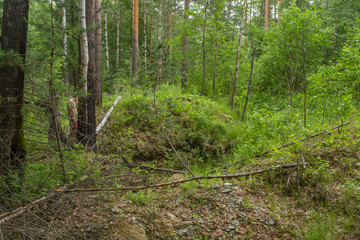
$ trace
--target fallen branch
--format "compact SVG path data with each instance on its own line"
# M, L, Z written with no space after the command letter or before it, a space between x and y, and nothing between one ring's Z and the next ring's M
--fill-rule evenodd
M114 108L117 104L118 102L121 98L121 96L118 96L115 100L113 104L108 111L101 122L97 127L96 130L96 134L98 134L101 129L102 129L105 124L107 120L111 114Z
M331 131L338 129L342 127L353 123L354 122L350 121L337 126L330 129L325 130L316 134L312 135L308 137L305 137L295 142L296 141L293 141L291 142L278 147L273 150L268 150L264 152L260 153L257 154L252 157L257 158L261 156L266 155L276 150L278 150L295 144L298 142L302 142L306 140L314 138L320 135L322 135ZM226 168L230 166L236 165L242 162L239 159L238 161L231 163L225 165L211 171L208 173L213 173L220 169L222 169Z
M122 164L130 168L137 168L147 170L151 170L162 171L176 173L182 173L182 174L186 173L186 171L176 170L174 169L160 168L149 166L139 165L123 162Z
M240 173L234 174L223 175L203 176L199 176L185 179L171 182L160 183L158 184L140 186L132 187L107 188L100 188L78 189L58 189L53 191L56 192L65 193L82 192L89 192L112 191L122 191L139 190L153 188L157 188L171 185L175 185L196 180L207 179L216 179L218 178L223 179L240 178L240 177L256 175L262 173L273 170L281 169L292 168L299 166L299 164L295 163L294 164L290 164L278 165L259 170L251 172Z
M25 206L21 207L18 208L10 212L0 215L0 225L14 218L22 215L25 211L29 210L39 203L43 202L52 198L60 194L57 192L53 192L41 198L36 200ZM58 190L65 190L65 188L62 188Z
M63 188L54 190L52 193L34 201L27 205L19 208L7 213L0 215L0 225L10 220L23 214L27 210L31 209L36 205L53 197L61 193L89 192L119 191L126 191L147 189L152 188L156 188L179 184L196 180L205 179L214 179L219 178L223 179L240 178L240 177L256 175L262 173L273 170L291 168L293 168L303 164L298 164L290 164L278 165L255 171L242 173L224 175L204 176L199 176L176 181L156 184L144 186L128 187L110 188L100 188L78 189L71 189Z

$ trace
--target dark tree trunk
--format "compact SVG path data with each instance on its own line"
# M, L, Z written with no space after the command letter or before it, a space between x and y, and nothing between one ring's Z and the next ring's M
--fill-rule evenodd
M24 100L24 70L21 68L25 61L26 51L26 45L28 24L29 0L5 0L3 7L1 50L5 56L1 56L0 69L0 160L0 177L1 184L7 184L6 177L11 171L16 171L22 178L26 153L24 140L23 117L21 110ZM0 187L0 189L6 191L7 187ZM20 56L20 59L14 56Z
M95 52L96 78L96 88L95 95L96 105L98 106L102 106L102 55L101 34L101 0L95 0L95 22L96 26L95 37Z
M89 60L88 64L87 81L87 86L88 94L86 104L87 102L87 122L86 145L88 149L92 151L96 151L95 147L96 141L96 128L95 107L96 85L96 57L95 48L96 50L95 37L95 31L90 29L95 26L95 0L86 0L86 23L88 31L87 30L88 46Z
M208 3L207 1L204 10L204 18L203 35L202 43L203 59L203 78L202 89L202 93L203 97L205 95L206 77L206 66L205 62L206 58L205 43L206 24L207 16L207 11Z
M252 78L253 72L253 68L256 51L256 48L254 48L252 56L251 69L249 78L247 94L243 110L241 121L244 121L245 117L248 104L248 102L250 94Z

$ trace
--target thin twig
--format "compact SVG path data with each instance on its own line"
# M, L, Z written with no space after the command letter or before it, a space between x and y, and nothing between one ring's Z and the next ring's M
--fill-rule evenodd
M186 171L176 170L174 169L160 168L150 166L138 165L130 163L123 162L122 164L130 168L137 168L141 169L150 170L162 171L176 173L182 173L182 174L186 173Z

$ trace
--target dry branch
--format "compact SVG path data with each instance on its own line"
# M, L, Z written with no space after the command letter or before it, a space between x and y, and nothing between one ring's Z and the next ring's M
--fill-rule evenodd
M273 170L291 168L297 167L303 165L295 163L296 164L290 164L278 165L255 171L242 173L224 175L204 176L199 176L185 179L177 181L161 183L157 184L132 187L107 188L100 188L78 189L74 189L62 188L54 190L53 192L39 199L38 199L27 205L19 208L7 213L0 215L0 225L10 220L23 214L27 210L29 210L36 205L53 197L61 193L89 192L118 191L126 191L147 189L152 188L156 188L179 184L196 180L205 179L218 179L216 178L225 179L238 178L246 176L250 176L262 173Z
M278 147L273 150L268 150L264 152L260 153L257 154L252 157L257 158L270 153L276 150L278 150L295 144L298 142L302 142L306 140L314 138L320 135L322 135L331 131L338 129L342 127L354 123L351 121L344 123L335 127L331 128L310 136L309 137L305 137L297 141L293 141L291 142ZM209 172L209 173L213 173L220 169L223 169L228 167L231 166L239 164L242 161L240 160L237 161L232 163L227 164Z
M118 96L115 100L113 104L108 111L101 122L97 127L96 130L96 134L100 133L99 132L105 124L107 120L111 114L114 108L117 104L118 102L121 98L121 96Z
M122 164L130 168L137 168L147 170L151 170L162 171L176 173L182 173L182 174L186 173L186 171L176 170L174 169L160 168L149 166L139 165L128 163L123 162Z

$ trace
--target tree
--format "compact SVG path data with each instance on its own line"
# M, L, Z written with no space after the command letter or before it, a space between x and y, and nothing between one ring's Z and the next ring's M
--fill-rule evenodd
M0 156L0 175L2 184L7 185L6 178L11 171L17 171L22 177L26 153L23 124L23 115L21 111L24 101L24 72L23 65L25 61L28 24L29 0L4 0L2 26L1 49L2 53L0 65ZM6 190L2 186L1 189Z
M101 31L101 0L95 0L95 26L96 24L95 31L95 65L96 69L95 82L96 83L95 90L95 99L97 107L102 105L102 52Z
M138 0L133 0L133 21L132 40L132 76L135 77L137 73L138 69L138 55L139 49L138 43L139 25L139 17Z
M267 31L269 26L269 11L270 5L269 0L265 0L265 31Z
M95 148L96 140L96 117L95 110L96 88L97 71L96 64L96 50L95 31L94 29L96 21L95 20L95 0L86 0L86 21L87 29L88 47L89 59L88 63L87 82L88 95L87 98L87 125L86 144L89 150L96 151L96 146Z
M234 105L237 88L237 84L239 68L239 63L241 46L241 42L242 38L244 21L246 8L247 2L247 0L244 0L243 6L242 17L240 28L239 38L237 54L236 61L235 76L234 78L233 91L231 99L231 107L232 111L234 109Z
M182 88L185 88L185 86L187 82L187 78L188 66L187 67L188 49L189 40L187 34L187 33L185 30L184 37L182 44L183 55L182 70L182 80L181 82ZM186 25L189 20L188 12L189 10L190 4L190 0L185 0L185 3L184 16L185 23Z

